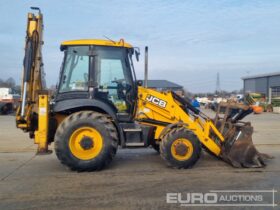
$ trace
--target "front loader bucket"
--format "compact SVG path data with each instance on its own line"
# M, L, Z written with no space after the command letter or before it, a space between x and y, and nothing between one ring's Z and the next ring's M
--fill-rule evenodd
M243 126L234 128L235 132L230 136L226 139L224 144L222 147L222 151L221 158L235 167L258 168L264 167L266 165L265 162L267 159L271 159L272 157L266 154L263 154L259 152L258 151L254 145L252 141L253 127L249 125L245 125Z
M265 160L273 158L271 156L258 152L254 145L252 140L253 128L249 122L242 122L241 120L248 115L254 111L250 106L242 104L232 103L225 103L223 102L219 104L215 119L214 121L219 130L224 136L224 141L221 145L222 151L220 157L225 161L229 163L235 167L258 168L265 166ZM222 114L222 117L219 115Z

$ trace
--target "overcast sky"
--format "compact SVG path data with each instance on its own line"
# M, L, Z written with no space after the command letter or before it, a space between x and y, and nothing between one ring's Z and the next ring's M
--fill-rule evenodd
M215 90L217 72L220 72L220 78L221 88L227 90L234 90L242 88L242 82L240 77L254 74L280 71L280 0L249 1L237 0L162 1L135 1L95 1L91 0L75 1L52 0L44 1L0 0L0 77L5 79L11 76L19 83L21 74L24 49L24 42L26 26L26 16L30 6L39 6L44 14L44 23L45 27L44 36L45 45L43 50L45 69L47 76L47 84L51 85L57 82L58 74L62 59L62 54L59 49L60 43L65 40L88 38L101 38L105 35L116 40L123 38L134 46L139 46L144 53L144 45L149 45L149 79L166 79L178 83L193 92L210 92ZM136 66L136 71L139 79L143 78L143 53L140 61Z

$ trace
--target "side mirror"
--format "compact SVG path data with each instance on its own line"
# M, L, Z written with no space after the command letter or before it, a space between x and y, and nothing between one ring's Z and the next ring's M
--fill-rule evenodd
M143 81L141 80L137 80L137 86L142 86L143 85Z
M135 56L138 63L140 54L140 49L138 47L134 47Z
M136 51L135 55L137 62L139 61L139 57L140 53Z

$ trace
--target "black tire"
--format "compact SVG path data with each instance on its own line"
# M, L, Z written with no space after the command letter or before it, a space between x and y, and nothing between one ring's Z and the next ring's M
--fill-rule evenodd
M160 153L160 145L158 144L153 144L151 145L153 149L159 153Z
M55 137L55 151L57 156L61 163L67 166L72 170L79 171L91 171L100 170L106 166L111 162L113 158L116 153L118 145L118 138L117 131L115 127L109 118L104 114L96 112L90 111L81 111L76 113L72 114L65 119L63 121L59 126L56 132ZM69 143L70 137L74 131L84 126L91 127L95 129L99 132L102 137L103 141L102 147L100 153L95 157L91 159L87 160L83 160L78 158L72 154L69 147Z
M198 139L195 134L191 131L183 127L179 127L181 128L175 128L171 130L162 137L162 141L160 145L160 152L161 156L166 162L168 166L180 169L181 168L190 168L197 162L200 157L201 151L201 145ZM180 139L180 138L184 138L188 140L191 144L193 148L193 151L191 155L188 159L181 161L183 160L178 160L172 155L171 150L172 145L175 140Z

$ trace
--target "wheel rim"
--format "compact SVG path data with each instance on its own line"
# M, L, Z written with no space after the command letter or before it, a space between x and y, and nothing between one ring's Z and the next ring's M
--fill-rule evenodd
M176 160L183 161L187 160L192 156L193 152L193 146L191 142L187 139L183 138L179 138L181 139L177 139L172 143L171 148L171 153L172 155Z
M70 137L69 143L69 147L72 154L77 158L83 160L87 160L95 158L101 151L103 146L103 140L101 134L95 129L91 127L82 127L74 131Z

